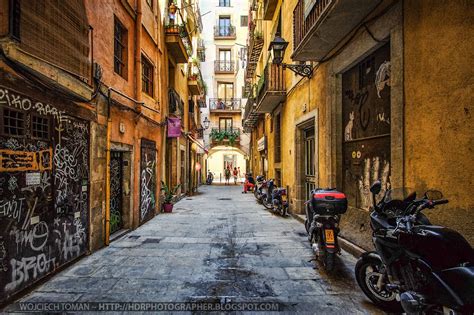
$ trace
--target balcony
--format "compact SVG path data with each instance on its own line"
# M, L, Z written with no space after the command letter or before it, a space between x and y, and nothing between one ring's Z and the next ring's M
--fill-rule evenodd
M210 98L209 101L209 108L211 113L233 113L240 114L241 112L241 99L239 98L222 99L220 98Z
M197 95L197 96L205 94L205 89L200 69L198 65L190 64L188 64L188 86L189 90L191 93L191 95Z
M214 63L214 72L217 74L234 74L236 69L236 62L234 61L220 60L216 60Z
M211 145L214 146L219 145L223 145L238 146L240 143L240 138L241 130L238 128L229 128L225 129L213 128L209 136L211 141Z
M264 20L272 20L278 3L278 0L265 0L264 3Z
M206 55L205 51L206 51L203 40L202 39L198 39L197 44L197 55L198 59L202 62L205 62L206 60Z
M263 49L264 42L262 30L262 20L258 19L254 21L250 21L249 25L248 46L246 76L249 79L253 77L258 62L260 58L261 53Z
M170 88L168 92L169 102L169 114L172 114L177 116L181 116L184 112L184 103L181 98L179 94L172 88Z
M244 130L250 132L252 128L254 128L256 125L260 116L260 114L256 113L255 109L256 105L256 100L254 96L248 98L245 108L244 113L243 120L243 124Z
M227 25L229 26L214 26L214 39L236 39L236 31L235 26Z
M189 36L188 30L185 22L179 10L174 19L169 18L169 13L165 27L165 40L168 50L169 54L174 58L177 63L187 63L189 58L192 54L192 43Z
M261 76L257 86L257 104L254 110L258 113L270 113L282 102L286 101L285 71L283 67L270 63L265 67L263 75Z
M304 0L299 0L293 12L293 34L294 50L292 56L292 60L305 61L320 61L346 36L377 6L380 1L374 0L346 0L342 1L330 0L317 0L305 10Z

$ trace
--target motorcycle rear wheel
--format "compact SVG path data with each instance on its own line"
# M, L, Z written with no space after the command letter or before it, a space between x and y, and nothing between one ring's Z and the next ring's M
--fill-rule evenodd
M365 256L359 259L355 267L355 274L357 282L359 286L367 297L375 304L387 312L393 312L400 313L404 311L400 303L396 300L396 296L395 292L389 292L386 290L379 290L376 285L378 279L377 276L380 275L380 270L384 264L380 260L374 257Z
M335 266L335 258L336 254L334 253L325 252L323 259L323 264L325 268L326 271L329 272L333 271Z

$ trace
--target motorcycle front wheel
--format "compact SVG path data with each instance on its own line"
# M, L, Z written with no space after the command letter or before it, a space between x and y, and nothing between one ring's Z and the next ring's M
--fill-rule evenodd
M270 210L273 209L273 204L272 202L268 202L267 200L267 196L265 195L262 196L262 201L263 205L265 208Z
M386 290L384 287L380 288L377 286L380 277L386 277L382 261L374 257L367 256L359 258L355 267L355 274L357 282L359 286L367 297L378 306L384 310L390 312L403 312L403 309L400 303L396 299L396 293Z

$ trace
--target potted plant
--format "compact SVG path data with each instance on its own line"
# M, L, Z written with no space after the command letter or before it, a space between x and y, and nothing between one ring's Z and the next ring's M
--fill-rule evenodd
M164 193L163 211L167 213L168 213L172 212L173 208L173 198L175 197L176 193L180 187L180 184L177 185L172 189L165 183L163 181L161 182L162 186L161 189Z

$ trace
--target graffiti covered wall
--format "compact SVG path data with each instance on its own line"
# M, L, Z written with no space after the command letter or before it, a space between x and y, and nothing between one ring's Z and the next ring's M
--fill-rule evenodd
M86 253L88 242L89 158L89 123L71 116L52 105L43 103L0 86L0 283L0 302L50 273L60 266Z

